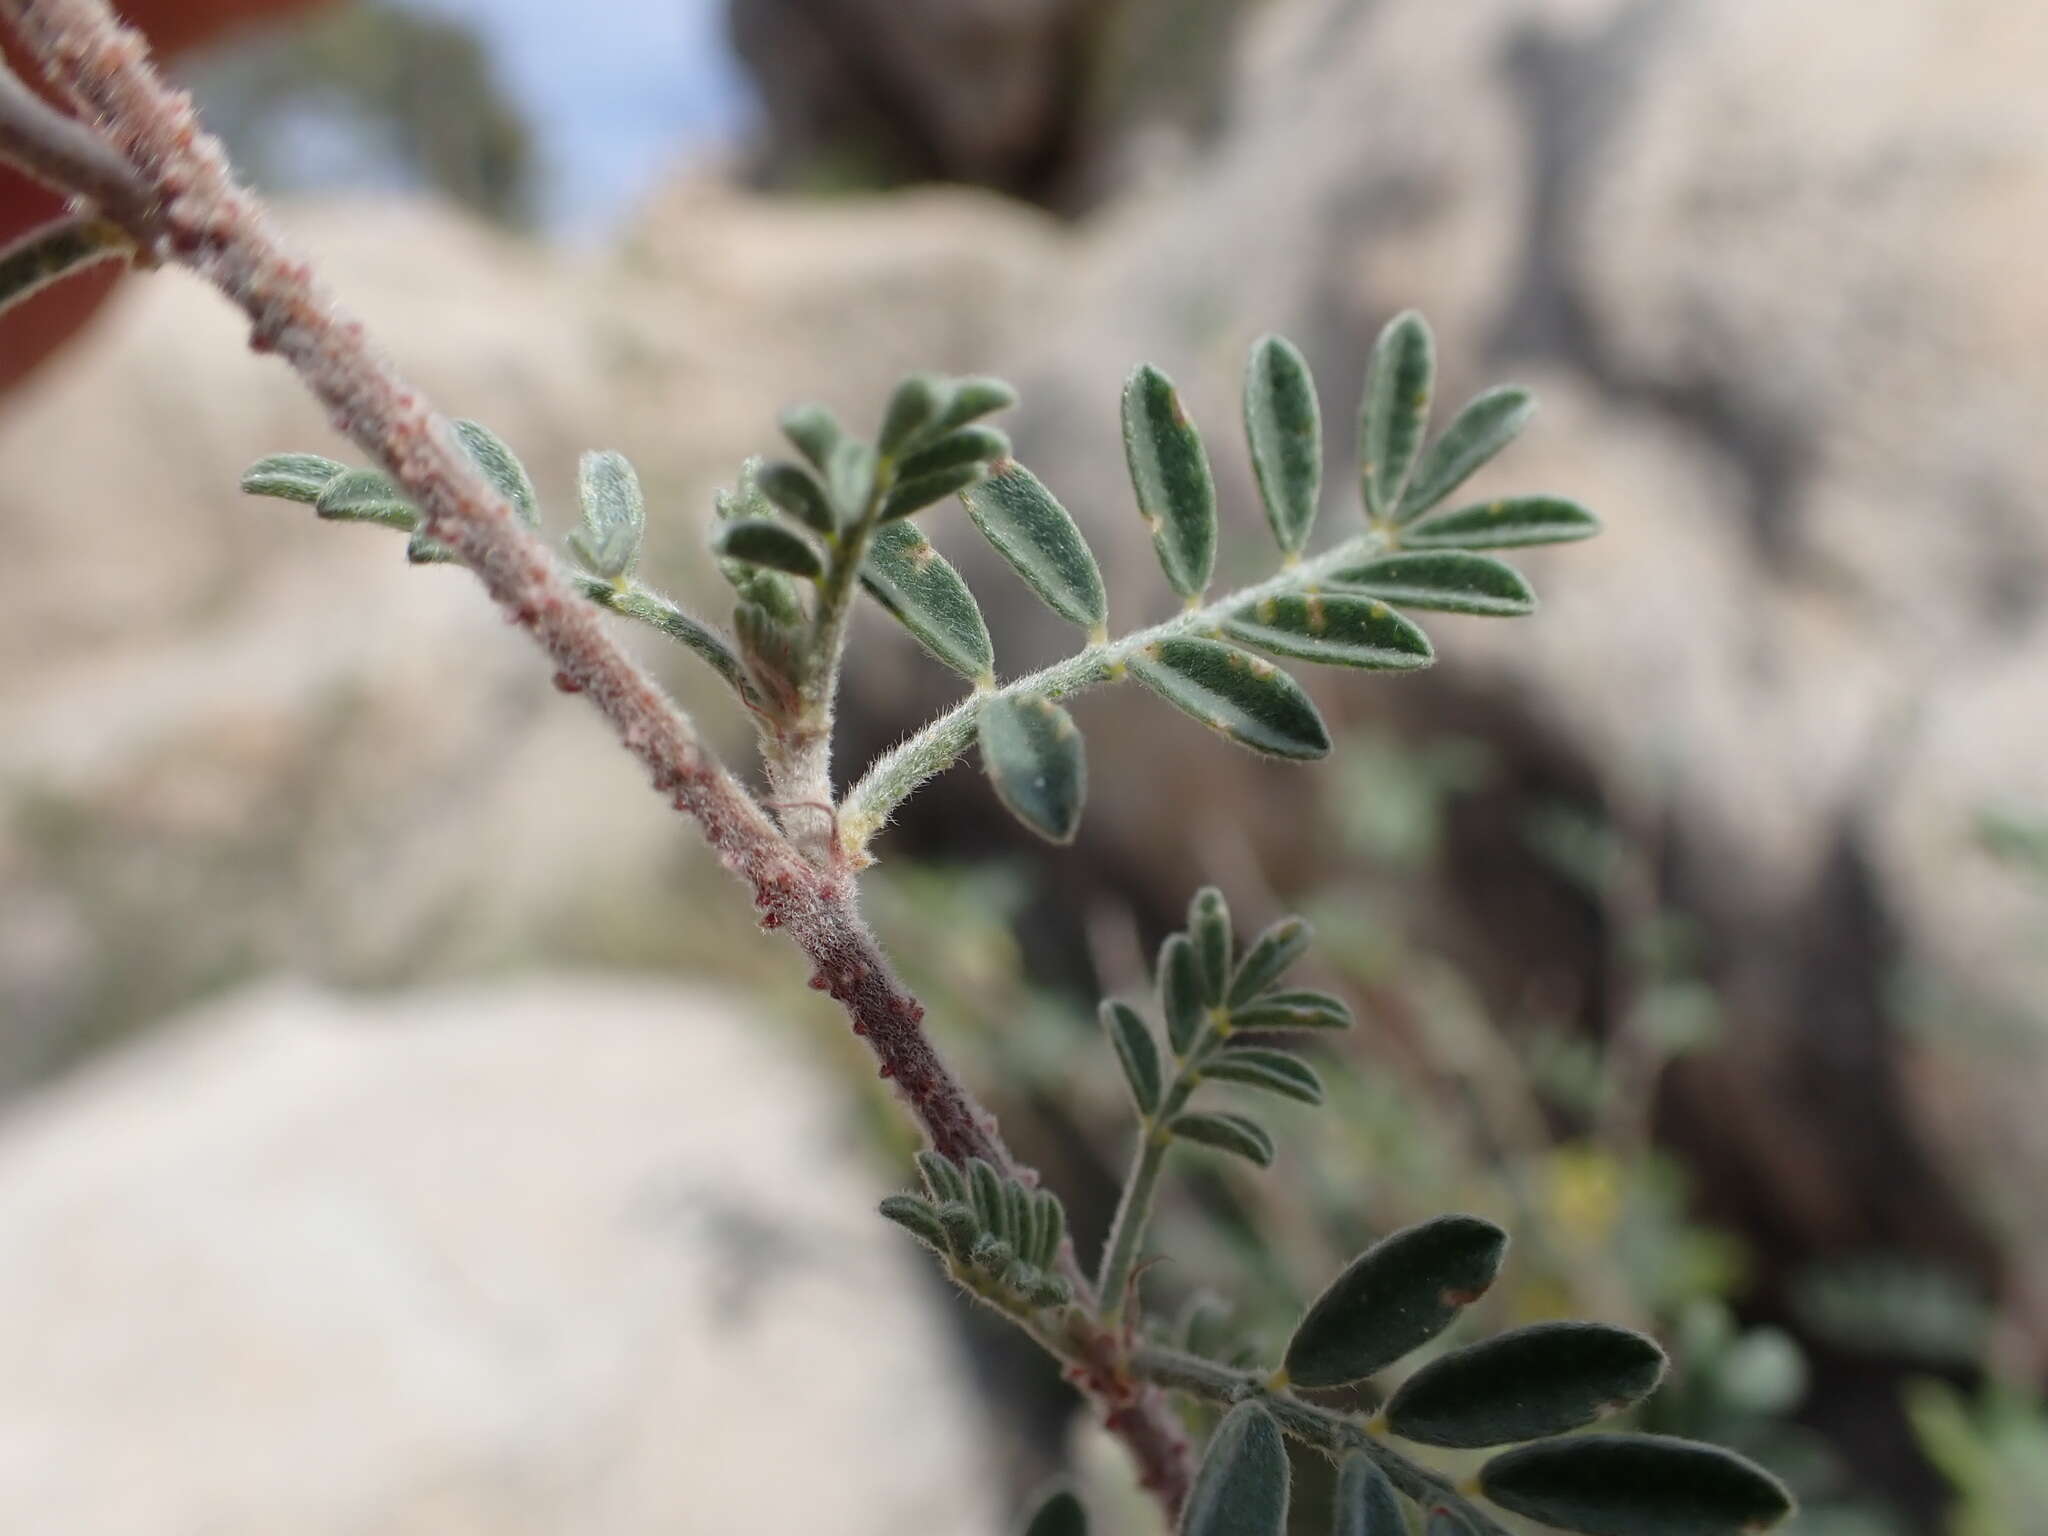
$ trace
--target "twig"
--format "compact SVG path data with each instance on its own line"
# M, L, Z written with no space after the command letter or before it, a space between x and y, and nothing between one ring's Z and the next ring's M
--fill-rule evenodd
M979 1155L1026 1184L1037 1177L1007 1152L990 1117L938 1057L921 1026L922 1008L899 983L857 911L852 882L844 867L815 868L702 744L689 720L615 642L570 576L473 467L446 423L370 344L361 325L340 312L306 265L285 253L257 199L235 184L220 145L201 128L186 98L167 89L150 69L143 40L117 23L102 0L0 0L0 7L47 75L90 105L130 165L113 175L99 142L44 107L0 118L0 152L82 196L120 196L120 217L145 249L160 249L207 277L250 318L254 348L278 353L294 367L334 420L421 507L424 533L456 550L511 620L532 634L565 679L600 709L661 791L694 817L725 867L749 885L764 926L784 928L812 962L812 985L838 1000L938 1150L956 1161ZM1088 1317L1093 1299L1068 1245L1060 1261L1082 1305L1068 1312L1078 1382L1096 1399L1170 1514L1180 1508L1192 1475L1187 1439L1156 1390L1132 1377L1121 1341Z
M153 226L153 201L143 181L117 151L84 125L43 101L0 60L0 155L54 191L91 203L126 231L147 251Z

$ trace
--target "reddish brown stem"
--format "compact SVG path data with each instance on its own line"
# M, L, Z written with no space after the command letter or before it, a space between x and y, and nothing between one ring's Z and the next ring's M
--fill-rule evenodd
M784 928L813 963L813 984L839 1001L937 1150L958 1160L977 1155L1030 1184L1037 1176L1009 1155L990 1116L945 1066L922 1029L922 1008L898 981L859 916L848 872L813 866L701 742L686 717L616 643L547 548L475 470L447 425L370 344L360 324L342 315L306 265L286 255L257 199L236 184L220 145L202 130L186 98L166 88L148 65L145 45L97 0L0 0L0 6L47 75L96 112L106 141L134 174L144 196L122 210L139 240L202 273L247 314L255 349L280 353L330 411L334 424L377 462L421 508L425 533L457 550L501 608L545 649L565 687L585 694L612 723L624 745L647 766L656 788L694 817L726 868L749 885L765 926ZM1079 1384L1095 1398L1171 1516L1182 1504L1192 1475L1186 1438L1156 1391L1130 1377L1127 1342L1087 1318L1088 1289L1068 1247L1061 1263L1085 1305L1068 1316ZM52 171L52 155L15 142L34 128L6 123L0 152ZM71 184L68 190L92 196L98 186Z

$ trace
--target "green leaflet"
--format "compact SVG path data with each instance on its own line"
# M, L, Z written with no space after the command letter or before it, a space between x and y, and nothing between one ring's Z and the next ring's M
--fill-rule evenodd
M834 444L824 474L825 484L841 523L850 524L864 517L875 488L878 459L873 446L847 435Z
M1088 1536L1089 1526L1084 1508L1072 1492L1061 1490L1048 1497L1031 1516L1023 1530L1022 1536Z
M846 435L833 414L825 407L813 403L789 407L780 415L779 424L785 436L820 475L827 473L837 448Z
M1284 1051L1261 1048L1240 1048L1221 1053L1209 1059L1201 1069L1206 1078L1259 1088L1309 1105L1320 1105L1324 1100L1324 1088L1318 1073L1298 1058Z
M966 490L985 477L985 467L977 462L935 470L915 477L898 480L884 499L879 514L880 521L887 522L909 516L933 504Z
M299 453L280 453L260 459L243 472L239 488L246 494L276 497L308 504L314 504L330 480L347 471L344 464L318 455Z
M312 499L317 515L325 519L372 522L409 531L419 522L419 512L386 476L372 468L342 469L331 477Z
M1255 343L1247 363L1244 385L1244 418L1256 480L1273 535L1284 552L1297 554L1308 542L1318 507L1322 453L1319 408L1309 367L1298 350L1282 337L1267 335Z
M775 460L761 464L754 474L754 482L761 494L778 508L821 534L832 534L838 525L838 519L825 489L804 466L785 460Z
M898 1194L885 1198L879 1205L880 1214L901 1226L940 1253L947 1251L946 1231L935 1208L928 1202L917 1197Z
M1339 1470L1335 1500L1335 1515L1331 1536L1407 1536L1407 1529L1398 1496L1386 1476L1367 1454L1354 1451L1344 1457Z
M1521 616L1535 609L1535 594L1518 571L1496 559L1464 551L1447 550L1418 553L1398 553L1377 557L1337 571L1328 578L1329 585L1407 607L1493 616Z
M971 1158L967 1168L972 1206L983 1230L1007 1242L1011 1241L1009 1204L1003 1181L992 1165L981 1158Z
M1433 663L1434 649L1421 629L1378 599L1342 592L1273 595L1238 611L1223 626L1232 638L1272 653L1327 664L1378 670L1414 670Z
M936 1151L927 1149L916 1154L915 1161L933 1198L941 1203L949 1201L964 1201L969 1197L966 1177L957 1164Z
M1504 1508L1540 1522L1592 1536L1752 1536L1786 1518L1794 1508L1791 1496L1777 1480L1741 1457L1717 1447L1664 1437L1596 1434L1541 1441L1510 1450L1490 1460L1478 1475L1484 1496Z
M1310 760L1327 755L1330 745L1327 729L1307 694L1286 673L1248 652L1214 640L1177 636L1153 643L1127 662L1131 675L1167 701L1222 734L1254 750L1282 758Z
M1425 516L1403 529L1400 540L1404 548L1501 548L1585 539L1601 531L1599 519L1585 507L1567 499L1539 496L1505 499L1441 511Z
M877 440L877 448L883 456L894 457L918 436L938 413L944 398L944 385L930 374L912 374L904 379L892 394Z
M1001 802L1024 824L1054 843L1068 843L1076 833L1085 797L1086 775L1082 736L1067 712L1041 695L989 694L977 711L983 766Z
M1350 1011L1341 1000L1324 993L1306 990L1266 993L1231 1011L1230 1020L1233 1030L1262 1029L1304 1030L1309 1029L1348 1029L1352 1023Z
M471 460L512 507L521 522L531 529L538 529L540 522L537 495L523 466L502 439L481 424L467 419L457 419L451 423L457 437Z
M814 579L823 574L823 561L817 550L802 536L780 523L758 518L741 518L720 526L714 541L714 548L721 558L781 572L799 577Z
M1168 1125L1168 1130L1176 1137L1241 1157L1262 1168L1269 1167L1274 1159L1276 1149L1271 1137L1258 1123L1242 1115L1220 1112L1203 1112L1178 1115Z
M625 581L636 565L645 528L644 496L635 470L623 455L609 451L583 453L579 462L578 490L582 524L567 537L573 554L590 574L615 583Z
M1284 1536L1287 1522L1290 1471L1282 1433L1272 1415L1258 1403L1245 1400L1225 1415L1209 1441L1180 1523L1179 1536Z
M1376 519L1388 519L1398 504L1426 430L1434 383L1434 348L1430 331L1419 314L1408 310L1395 317L1382 331L1371 354L1361 414L1360 452L1363 498L1369 514Z
M1217 519L1213 481L1199 432L1186 415L1172 381L1152 365L1142 365L1131 374L1123 393L1122 416L1127 462L1140 513L1150 529L1157 555L1171 586L1183 597L1197 597L1207 586L1213 570L1217 538Z
M1426 453L1405 490L1391 520L1399 525L1412 521L1440 501L1518 435L1534 410L1534 401L1527 391L1513 386L1501 386L1483 392L1466 405Z
M1017 403L1016 391L1001 379L971 376L952 380L948 392L928 430L928 436L936 437L985 415L1012 407Z
M1240 1008L1275 984L1281 976L1306 950L1312 938L1312 928L1299 916L1290 916L1273 923L1257 937L1238 964L1229 988L1227 1002L1232 1009Z
M919 478L937 471L977 463L992 463L1009 458L1011 447L1008 436L995 428L976 425L960 428L921 447L898 466L898 480L903 481Z
M1173 933L1162 942L1156 967L1155 981L1171 1047L1178 1058L1187 1056L1206 1018L1197 960L1191 942L1185 933Z
M1283 1364L1295 1384L1312 1389L1337 1386L1365 1378L1431 1340L1492 1284L1505 1251L1508 1235L1493 1223L1465 1215L1446 1215L1397 1231L1369 1248L1346 1268L1305 1313L1288 1346Z
M1106 624L1107 610L1103 579L1094 557L1070 514L1029 470L1012 462L1001 465L995 475L970 488L961 498L978 529L1025 582L1061 617L1092 632Z
M1126 1004L1115 1000L1105 1000L1100 1006L1099 1015L1105 1031L1109 1035L1137 1110L1145 1117L1158 1109L1163 1086L1160 1061L1156 1043L1142 1016Z
M135 244L125 232L109 220L94 215L64 216L52 220L0 248L0 315L52 284L90 264L112 259L129 260L135 255Z
M1657 1386L1667 1361L1654 1341L1631 1331L1590 1322L1552 1322L1514 1329L1448 1353L1424 1365L1402 1384L1385 1408L1390 1429L1402 1438L1439 1446L1467 1448L1517 1443L1576 1429L1643 1399Z
M1213 886L1199 888L1190 902L1187 931L1192 942L1205 1003L1212 1008L1224 1003L1232 968L1233 941L1230 917L1222 892Z
M895 522L877 528L863 567L861 580L871 594L906 627L931 654L946 665L978 682L992 681L993 653L988 631L974 599L954 568L937 552L911 522Z
M1066 1220L1063 1206L1056 1195L1048 1190L1041 1189L1035 1192L1033 1198L1038 1210L1038 1253L1037 1262L1041 1268L1049 1268L1053 1265L1066 1234Z

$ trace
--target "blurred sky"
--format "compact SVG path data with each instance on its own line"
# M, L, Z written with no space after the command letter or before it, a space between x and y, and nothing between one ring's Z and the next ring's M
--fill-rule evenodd
M544 223L556 232L610 226L682 155L731 140L750 111L750 96L725 40L723 0L409 0L414 9L456 17L473 25L491 49L503 79L528 115L543 159L539 204Z

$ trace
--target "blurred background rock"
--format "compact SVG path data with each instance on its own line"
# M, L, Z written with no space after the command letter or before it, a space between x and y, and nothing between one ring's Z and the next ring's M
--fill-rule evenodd
M1657 1328L1681 1359L1656 1425L1740 1441L1800 1482L1809 1530L2037 1532L2048 1480L2046 1240L2048 1065L2048 293L2035 254L2048 230L2048 38L2032 0L1262 0L664 0L591 9L466 0L458 6L332 5L226 36L179 66L334 283L441 404L491 423L524 454L561 525L580 448L624 449L649 485L659 579L704 600L707 499L801 395L859 415L908 367L1004 372L1022 387L1018 448L1082 518L1125 623L1164 604L1122 477L1115 392L1140 357L1171 371L1209 434L1241 574L1262 545L1234 420L1243 350L1266 328L1298 339L1325 389L1331 520L1354 519L1349 424L1371 335L1408 304L1437 325L1449 399L1505 375L1537 387L1544 409L1497 483L1575 495L1607 519L1600 541L1526 561L1547 604L1514 626L1444 618L1429 675L1318 687L1344 743L1320 770L1270 766L1107 695L1082 701L1096 792L1076 850L1032 846L965 770L924 792L885 847L875 911L1019 1143L1099 1231L1123 1153L1116 1086L1088 1014L1096 987L1129 989L1193 883L1217 880L1247 925L1304 904L1326 935L1319 963L1361 1008L1331 1113L1286 1125L1283 1172L1256 1185L1192 1166L1161 1296L1211 1289L1247 1302L1231 1327L1270 1328L1347 1253L1385 1227L1455 1204L1507 1218L1524 1241L1501 1317L1590 1312ZM901 1176L901 1132L794 960L732 912L709 859L457 572L406 570L390 540L237 499L240 465L279 446L343 450L209 293L177 276L124 283L95 323L0 402L0 1180L67 1189L60 1156L113 1163L137 1203L170 1200L173 1102L249 1065L134 1042L219 993L289 1021L275 976L363 995L320 1021L432 1054L440 1018L559 1009L540 973L630 973L636 1020L660 1015L663 976L724 988L725 1026L678 1000L675 1035L741 1027L843 1113L875 1187ZM153 1366L183 1315L108 1202L87 1261L8 1235L5 1329L76 1293L75 1346ZM995 1494L949 1506L977 1530L1069 1450L1065 1389L932 1290L987 1393ZM882 624L867 627L851 679L849 762L949 698L953 682ZM570 1518L362 1497L348 1530L647 1529L663 1505L621 1491ZM941 516L933 528L978 590L1008 671L1049 658L1064 638L972 537ZM460 1413L405 1477L518 1461L531 1439ZM480 1076L420 1074L449 1129L497 1113L488 1031L462 1024ZM47 1446L0 1404L0 1511ZM678 659L657 658L702 720L737 750L742 729ZM628 1440L655 1425L621 1377L591 1399ZM673 1072L660 1030L618 1028L603 1045ZM131 1265L122 1291L66 1288L62 1264ZM62 327L6 333L10 377ZM983 1463L933 1452L929 1480L975 1480ZM288 1501L249 1528L327 1529ZM590 1154L567 1133L550 1143L567 1180ZM661 1327L704 1326L684 1284ZM909 1322L903 1369L931 1365ZM336 1266L337 1307L367 1281ZM412 1365L398 1327L374 1347Z

